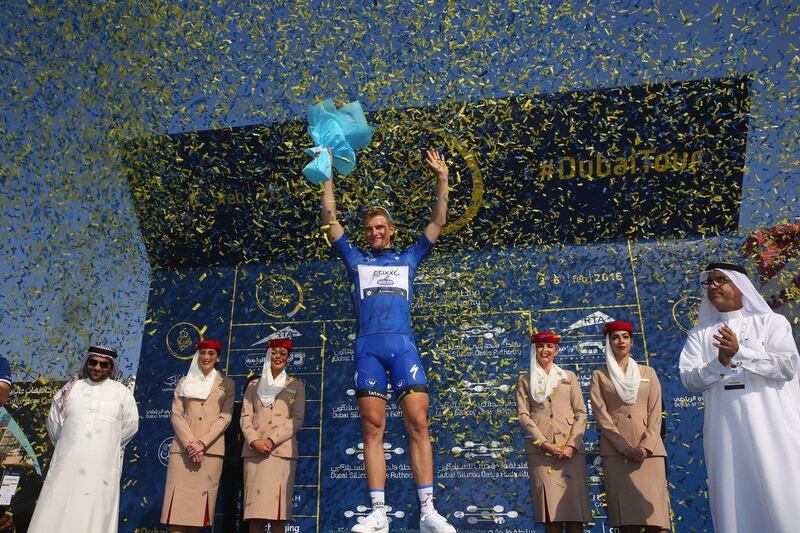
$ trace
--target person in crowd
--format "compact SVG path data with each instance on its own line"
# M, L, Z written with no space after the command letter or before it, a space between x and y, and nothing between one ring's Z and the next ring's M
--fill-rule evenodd
M295 472L298 458L297 433L303 425L305 410L305 387L302 381L288 375L285 368L289 364L292 339L274 338L268 341L267 352L260 377L250 382L245 390L240 420L240 424L244 439L242 454L244 465L244 520L249 520L249 533L262 533L268 521L271 533L284 533L287 520L291 520Z
M139 416L135 400L129 388L118 381L119 371L117 351L104 346L91 346L86 353L79 373L59 390L52 403L47 421L47 431L55 447L44 483L29 529L32 533L115 533L118 528L120 482L124 447L137 432Z
M702 297L697 326L691 330L680 356L679 370L684 387L693 392L702 392L704 400L703 446L708 477L710 507L715 531L728 533L788 533L797 531L797 508L800 503L800 384L797 377L798 351L789 321L772 310L750 281L745 268L731 263L710 263L701 274Z
M1 457L0 475L3 479L5 488L14 491L13 495L6 495L0 498L0 532L25 533L30 522L42 484L41 472L35 452L21 428L6 409L12 387L11 367L8 360L0 355L0 431L10 433L15 440L18 448L12 451L5 449L6 454ZM3 439L10 439L7 434Z
M224 432L231 422L235 393L235 383L216 369L222 350L222 343L213 339L204 339L198 342L187 373L176 385L173 398L171 421L175 436L170 446L165 490L162 508L161 522L170 526L173 533L199 532L202 528L213 524L218 489L225 452Z
M621 320L605 323L606 368L593 371L590 390L592 411L600 433L600 454L602 458L608 520L611 526L619 527L622 533L639 533L643 528L648 532L665 532L670 528L669 515L669 499L666 477L666 451L660 435L662 422L661 385L653 368L638 364L631 356L633 341L633 324Z
M517 386L518 420L525 433L525 448L531 485L531 496L537 522L545 523L545 533L561 533L564 527L568 533L583 533L583 523L591 521L592 516L587 485L583 437L586 425L586 409L577 376L572 372L561 368L555 362L561 337L551 331L542 331L533 335L528 373L521 374Z

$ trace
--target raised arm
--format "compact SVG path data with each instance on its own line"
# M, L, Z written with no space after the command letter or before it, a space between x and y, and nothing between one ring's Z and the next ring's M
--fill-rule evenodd
M427 238L433 243L437 240L447 221L447 212L449 191L448 182L449 170L444 158L439 152L433 149L426 150L426 157L425 162L434 172L437 180L436 191L437 199L432 211L431 219L424 231Z
M337 220L336 215L336 205L333 182L333 178L322 183L321 214L321 218L323 229L325 229L331 242L339 240L344 233L343 229Z

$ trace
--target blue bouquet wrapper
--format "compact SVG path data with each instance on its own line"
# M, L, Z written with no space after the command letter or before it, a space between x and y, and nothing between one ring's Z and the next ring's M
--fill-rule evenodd
M355 168L356 160L355 151L368 145L375 129L367 123L359 101L352 102L337 109L331 99L327 99L317 104L308 105L308 131L317 146L305 150L306 154L314 158L303 170L304 176L312 183L319 184L331 178L333 167L342 175L347 175ZM333 153L333 159L328 152L328 148Z

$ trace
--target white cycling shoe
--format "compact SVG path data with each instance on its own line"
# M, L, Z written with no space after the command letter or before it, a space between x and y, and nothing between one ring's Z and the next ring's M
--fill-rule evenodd
M448 523L446 519L435 510L431 511L431 512L421 515L420 522L420 533L456 533L455 527Z
M389 525L387 515L382 511L374 510L363 518L351 528L351 531L357 533L389 533Z

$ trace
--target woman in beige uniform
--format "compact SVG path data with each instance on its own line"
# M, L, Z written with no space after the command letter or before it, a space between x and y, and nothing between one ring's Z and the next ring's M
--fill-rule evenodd
M606 323L604 330L606 338L606 368L595 371L592 376L590 395L593 414L600 431L600 453L602 457L609 524L621 528L622 533L639 532L643 527L648 532L666 532L669 528L669 501L666 478L666 451L660 435L661 425L661 388L657 375L651 367L638 364L629 356L632 344L633 324L621 321Z
M531 484L531 494L536 521L545 523L545 533L560 533L565 526L567 533L579 533L583 531L583 523L590 521L592 517L587 486L583 439L586 420L586 410L577 377L573 372L564 370L554 363L561 337L550 331L542 331L533 336L529 373L520 376L517 388L518 420L526 434L525 447Z
M251 382L245 391L240 422L245 441L242 453L244 460L244 520L249 520L249 532L263 532L267 521L271 523L271 533L284 533L286 520L292 519L292 502L295 472L298 455L296 434L303 424L305 405L305 394L303 382L287 375L285 369L288 363L292 343L290 339L270 339L261 377Z
M197 351L194 355L187 375L180 380L175 388L171 420L175 436L170 448L165 493L162 507L161 522L170 525L172 532L199 532L203 526L212 526L225 449L223 434L231 421L235 392L234 380L222 375L214 368L220 359L221 342L211 339L205 339L197 343Z

